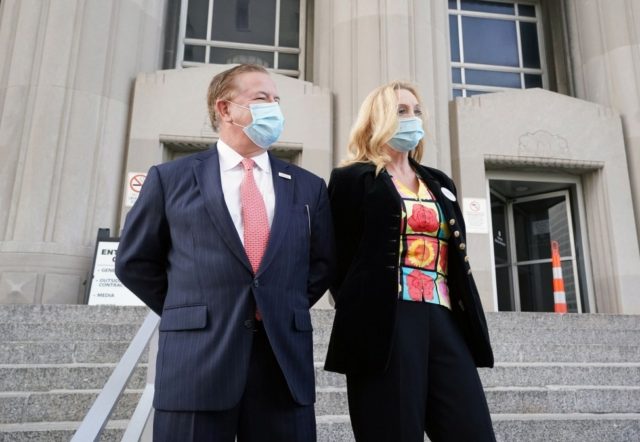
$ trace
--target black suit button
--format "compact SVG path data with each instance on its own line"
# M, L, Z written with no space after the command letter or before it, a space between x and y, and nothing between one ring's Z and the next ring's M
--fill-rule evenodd
M253 286L257 288L258 286L259 288L259 281L258 279L254 279L253 282Z
M254 320L252 319L248 319L244 321L244 327L250 330L253 330L254 328Z

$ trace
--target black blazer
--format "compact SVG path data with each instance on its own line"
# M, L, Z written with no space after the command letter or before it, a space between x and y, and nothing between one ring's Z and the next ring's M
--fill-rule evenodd
M401 211L401 200L388 174L384 170L376 176L374 164L357 163L346 167L334 169L331 175L329 190L337 249L337 267L331 290L336 302L336 312L325 366L326 370L344 373L367 373L384 371L388 363L393 335L398 292L399 234ZM411 159L411 164L436 197L450 226L452 234L449 241L448 282L452 311L469 347L477 366L493 366L493 356L485 317L466 253L464 220L458 203L446 197L442 190L446 188L455 196L456 190L453 181L441 171L420 165Z

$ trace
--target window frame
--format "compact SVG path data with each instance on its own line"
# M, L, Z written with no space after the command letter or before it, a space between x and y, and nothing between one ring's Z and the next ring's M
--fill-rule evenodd
M208 0L207 23L206 39L186 38L186 32L187 16L189 0L180 0L180 18L178 36L178 47L176 53L176 69L188 67L211 65L211 48L248 50L272 53L274 57L273 67L267 69L272 72L301 79L305 79L306 33L307 0L300 0L300 15L298 48L279 46L280 18L280 12L281 0L276 0L274 40L274 45L268 45L211 40L212 30L213 9L215 0ZM205 47L205 62L184 61L184 55L185 45L201 46ZM279 54L291 54L298 55L298 70L278 68Z
M470 96L467 91L484 93L489 92L495 92L518 89L525 89L525 74L541 75L543 89L549 89L548 71L544 38L543 18L540 1L532 0L490 0L495 3L502 3L514 5L514 15L489 12L469 11L461 9L461 0L455 0L457 9L450 9L447 5L447 17L456 16L458 36L458 49L461 61L453 61L451 55L451 30L449 29L450 72L451 80L450 95L455 98L454 91L460 91L460 97L466 97ZM516 29L518 58L519 67L514 67L464 62L464 44L462 24L462 17L468 17L514 21ZM503 86L492 86L466 83L465 69L479 70L489 72L516 73L520 75L520 88L515 88ZM522 40L521 42L520 22L535 23L537 33L540 64L540 69L523 67ZM536 17L523 16L519 14L518 3L535 7ZM453 69L460 69L460 82L453 82Z

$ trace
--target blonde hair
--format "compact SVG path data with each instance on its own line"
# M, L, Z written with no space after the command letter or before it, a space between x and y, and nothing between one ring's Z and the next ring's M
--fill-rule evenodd
M422 102L417 90L412 84L398 81L393 81L375 89L366 97L361 106L356 121L351 130L348 146L350 157L342 162L341 167L355 163L373 163L376 167L376 174L380 172L391 160L384 147L396 132L398 127L398 102L397 91L403 89L413 93L422 109ZM420 163L424 150L424 140L420 140L415 149L408 155L416 161Z
M228 100L232 98L237 86L234 80L241 74L252 72L258 72L268 74L268 72L264 67L253 64L241 64L232 68L219 73L213 77L208 88L207 101L210 120L213 128L218 131L218 118L215 107L218 99Z

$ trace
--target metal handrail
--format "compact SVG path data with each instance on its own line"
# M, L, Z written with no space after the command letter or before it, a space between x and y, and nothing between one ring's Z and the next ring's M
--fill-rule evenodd
M130 420L126 430L120 442L138 442L145 428L145 426L151 412L153 404L154 388L154 383L147 383L142 395Z
M160 317L151 311L146 318L119 362L71 440L71 442L77 442L98 441L100 436L137 365L139 360L152 337L160 321ZM137 441L142 433L147 419L150 413L153 394L153 385L147 384L125 434L122 440ZM142 423L138 422L144 417ZM136 430L140 433L135 434Z

